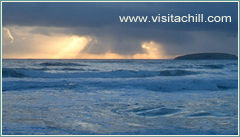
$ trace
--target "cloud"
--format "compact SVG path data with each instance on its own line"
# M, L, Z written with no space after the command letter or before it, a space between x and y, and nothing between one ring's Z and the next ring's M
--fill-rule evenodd
M47 58L58 58L56 59L61 58L79 58L77 57L79 53L82 53L82 51L88 44L91 40L91 37L81 36L83 37L74 36L69 37L71 38L67 38L70 40L66 43L65 43L64 47L60 48L57 48L62 50L52 57L51 56ZM54 50L56 50L55 48Z
M137 50L132 50L133 53L126 54L122 54L116 50L109 48L99 52L93 51L97 49L92 49L88 46L96 46L103 43L99 43L103 39L88 35L67 35L63 33L58 33L63 30L62 28L58 30L55 28L41 27L41 30L52 30L51 33L33 33L35 29L40 29L35 27L20 27L14 26L16 27L11 27L12 31L16 34L16 42L19 45L14 47L10 46L10 48L7 43L3 45L3 58L43 58L58 59L62 58L79 59L149 59L168 58L164 50L164 46L159 43L152 41L144 41L137 46ZM7 40L4 36L3 40L4 42ZM56 32L53 31L54 29Z
M153 41L146 41L148 42L143 42L141 45L142 50L144 50L144 52L142 53L131 54L127 55L115 53L110 51L105 52L107 53L101 54L96 54L82 53L76 58L87 59L85 58L92 59L166 59L171 57L165 55L163 48L163 47L159 46L161 45Z
M143 42L141 46L143 50L144 49L146 52L147 53L142 53L133 55L133 59L160 59L158 58L163 59L169 58L166 54L163 48L163 46L153 41L148 41L150 42Z
M219 31L224 31L233 33L237 32L238 17L237 13L238 9L238 5L237 2L179 2L129 2L115 2L117 3L109 2L76 2L72 3L70 2L66 3L60 2L26 2L22 3L16 2L3 2L3 25L41 26L60 27L86 27L99 28L109 26L121 28L123 26L131 28L142 28L142 27L163 29L170 30L181 30L190 31L194 30ZM232 16L232 23L179 23L164 23L160 24L152 23L141 23L131 24L129 23L125 24L121 24L118 17L124 15L139 15L143 16L148 15L148 16L161 14L162 15L172 14L177 15L185 15L189 14L193 14L201 13L205 16L213 15L212 16L219 15L217 16L225 15Z
M9 29L8 28L4 28L4 30L5 30L10 41L12 44L14 42L14 38Z
M88 33L83 30L87 28L80 28L73 30L72 28L38 27L8 26L15 35L15 42L11 43L5 30L3 34L3 57L6 58L99 58L113 58L117 59L124 58L128 59L139 58L151 59L162 58L170 58L175 56L189 53L204 52L220 52L237 54L237 38L235 37L226 35L226 33L220 33L205 31L190 31L174 32L164 31L158 34L158 36L152 37L146 36L136 37L132 35L132 33L126 33L123 36L110 33L101 33L103 34L91 32L91 29L88 29ZM101 32L105 32L109 29L97 29ZM135 30L135 33L145 33L141 30ZM38 33L34 30L42 30ZM147 32L145 31L148 35L151 31ZM8 46L13 44L17 46Z
M3 33L3 53L4 57L42 57L61 58L118 58L167 58L189 53L202 52L221 52L237 54L237 40L238 8L236 2L189 2L155 2L149 3L145 2L135 3L117 3L105 2L103 3L91 2L72 3L48 2L44 3L34 2L21 3L17 2L3 2L3 27L9 29L14 37L14 43L10 43L7 32ZM232 16L232 23L188 23L184 24L172 23L120 23L118 19L119 15L156 15L160 13L162 15L170 13L180 15L200 13L204 13L205 16L210 15L228 15ZM71 48L70 43L74 43L73 37L79 38L75 45L81 45L83 46L71 46L77 49ZM154 49L158 46L157 50L150 50L146 47L143 47L143 42ZM9 47L9 45L16 45L15 48Z

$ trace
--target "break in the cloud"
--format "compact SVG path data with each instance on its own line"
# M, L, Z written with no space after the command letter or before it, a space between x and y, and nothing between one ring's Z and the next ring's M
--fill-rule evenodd
M160 2L148 3L144 2L138 3L98 3L94 2L88 3L51 3L47 2L41 3L31 2L27 3L3 2L3 27L6 31L3 31L3 57L6 58L99 58L127 58L131 59L142 58L170 58L178 55L197 52L222 52L236 54L238 49L237 44L237 19L238 15L236 2L223 2L219 3L215 2L202 2L204 3L194 2L189 3L187 2ZM156 15L160 13L163 15L170 13L180 15L202 13L206 16L211 15L225 15L232 16L232 23L189 23L184 24L170 23L143 23L123 24L118 21L118 16L125 15Z

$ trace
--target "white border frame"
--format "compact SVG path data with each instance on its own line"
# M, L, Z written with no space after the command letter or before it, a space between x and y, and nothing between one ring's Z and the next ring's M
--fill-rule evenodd
M239 64L240 59L239 58L239 2L238 0L220 1L184 1L158 1L160 0L154 1L12 1L4 0L2 1L1 2L1 126L1 136L239 136L239 100ZM106 3L104 2L114 3L133 2L137 3L148 2L176 2L174 3L183 2L187 2L185 3L192 2L228 2L234 2L238 3L238 134L236 135L3 135L2 132L2 47L3 43L2 38L2 27L3 29L2 22L2 6L4 2L27 2L25 3L30 2L59 2L57 3L74 2L93 2Z

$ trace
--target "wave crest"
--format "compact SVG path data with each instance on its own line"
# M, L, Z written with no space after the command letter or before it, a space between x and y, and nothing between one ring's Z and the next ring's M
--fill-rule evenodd
M198 72L183 70L164 70L159 72L161 73L158 75L163 76L184 76L189 75L198 74Z
M71 63L57 62L56 62L43 62L45 63L40 63L41 66L89 66L85 64Z
M212 69L220 69L224 68L224 65L220 64L217 64L213 65L201 65L202 67Z
M139 71L133 70L124 70L124 69L109 71L99 71L95 69L91 69L73 68L57 68L53 69L45 68L40 69L28 68L3 68L3 77L27 77L48 78L58 78L62 77L67 78L140 78L149 77L170 76L182 76L198 74L199 72L190 71L184 70L169 70L157 71L137 70Z
M5 68L3 68L2 71L2 77L27 77L22 73L17 71L17 69Z

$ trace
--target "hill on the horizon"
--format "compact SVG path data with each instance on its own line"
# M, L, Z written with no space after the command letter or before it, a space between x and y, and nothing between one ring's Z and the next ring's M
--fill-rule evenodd
M234 60L239 58L235 55L224 53L196 53L194 54L187 54L182 56L178 56L173 59L178 60L216 60L223 59L227 59Z

